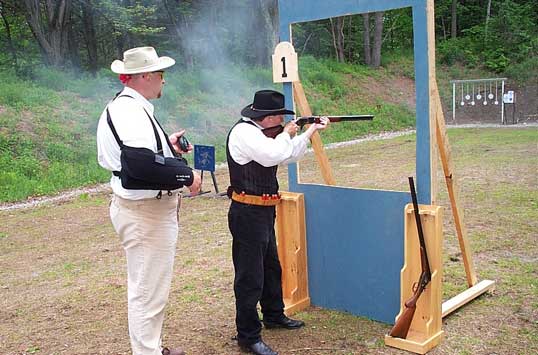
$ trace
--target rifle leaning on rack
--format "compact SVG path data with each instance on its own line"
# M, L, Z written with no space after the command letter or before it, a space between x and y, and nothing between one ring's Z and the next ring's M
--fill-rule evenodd
M410 186L415 218L417 227L420 245L421 268L422 270L418 282L413 285L413 296L404 302L405 309L394 325L389 334L390 336L404 339L406 338L412 322L416 309L416 303L428 284L431 280L431 272L427 254L422 225L420 218L416 193L414 184L413 177L409 177L409 182Z
M355 121L360 121L373 120L374 116L372 115L349 115L345 116L327 116L330 122ZM301 117L297 117L293 122L298 125L301 130L307 124L320 123L323 116L305 116ZM267 137L274 138L279 134L283 132L284 126L282 125L275 126L263 129L263 132Z

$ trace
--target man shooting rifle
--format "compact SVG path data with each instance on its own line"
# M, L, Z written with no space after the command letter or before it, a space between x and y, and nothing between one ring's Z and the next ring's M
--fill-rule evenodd
M414 212L418 233L420 245L421 267L422 271L418 282L414 284L413 288L414 294L405 303L405 309L390 332L390 336L405 339L407 335L416 310L416 303L428 284L431 280L431 272L427 254L423 231L419 213L417 198L414 184L413 177L409 177L409 182L413 204Z

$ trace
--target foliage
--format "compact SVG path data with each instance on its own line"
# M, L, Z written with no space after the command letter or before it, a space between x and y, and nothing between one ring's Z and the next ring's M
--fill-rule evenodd
M538 17L533 11L533 3L521 3L510 0L505 0L501 2L493 2L492 15L487 22L485 20L461 30L462 36L454 39L448 39L439 43L438 48L439 59L444 63L451 65L458 62L471 66L481 66L493 72L502 73L510 67L530 57L538 56L538 30L536 25ZM465 6L472 8L471 3Z

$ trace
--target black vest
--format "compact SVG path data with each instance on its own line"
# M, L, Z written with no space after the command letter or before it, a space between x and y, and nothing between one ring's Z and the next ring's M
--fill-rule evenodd
M234 161L230 154L228 144L231 130L238 124L250 124L254 125L254 123L247 121L239 120L232 128L228 134L226 142L226 151L230 180L230 186L228 189L228 194L231 195L231 191L238 193L244 192L250 195L277 194L279 187L277 179L277 173L278 165L270 167L265 167L253 160L243 166Z

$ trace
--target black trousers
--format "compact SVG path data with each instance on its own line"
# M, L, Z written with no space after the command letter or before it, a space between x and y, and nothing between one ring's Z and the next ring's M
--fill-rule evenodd
M257 304L260 303L263 316L265 320L277 320L283 316L284 303L282 297L281 275L282 271L278 257L274 227L276 214L274 206L258 206L242 204L232 200L228 215L229 228L233 237L232 252L233 262L235 271L234 290L236 301L236 323L238 335L238 342L243 345L250 345L260 340L261 324L257 310Z

